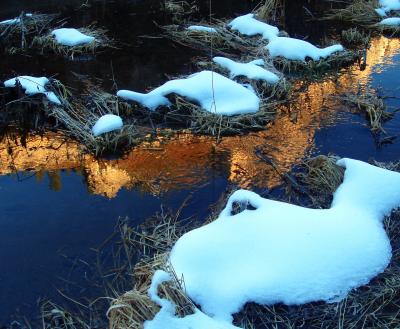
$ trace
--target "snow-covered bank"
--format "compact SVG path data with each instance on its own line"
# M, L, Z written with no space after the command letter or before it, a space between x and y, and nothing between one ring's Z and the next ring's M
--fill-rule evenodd
M272 304L282 302L289 305L321 300L330 302L342 300L350 290L366 284L385 269L391 259L391 247L382 223L384 216L400 205L400 174L379 168L356 160L342 159L337 163L346 168L344 181L335 193L331 208L322 210L310 209L289 204L265 199L252 192L240 190L234 193L216 221L187 233L178 240L171 253L170 260L178 278L183 277L187 295L201 306L203 312L218 320L230 323L232 314L239 311L245 303ZM249 204L256 210L247 210L235 215L230 214L234 203Z
M217 73L210 71L204 71L190 75L188 78L172 80L146 94L125 90L118 91L117 95L124 99L137 102L151 110L155 110L158 106L170 106L170 102L166 96L174 93L186 98L191 101L198 103L205 111L212 113L230 116L242 114L255 113L259 110L260 100L256 94L251 90Z

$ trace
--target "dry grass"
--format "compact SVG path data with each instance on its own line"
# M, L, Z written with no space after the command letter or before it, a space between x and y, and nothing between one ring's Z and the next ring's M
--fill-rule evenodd
M259 3L259 5L255 8L254 12L256 15L258 19L263 20L267 22L278 22L279 20L283 14L282 1L280 0L265 0Z
M188 129L192 132L198 134L206 134L218 137L221 136L240 134L251 131L262 130L266 128L267 123L271 122L275 117L277 104L269 103L262 103L258 112L251 114L247 114L231 116L220 115L206 111L196 105L177 95L173 95L173 100L174 106L164 114L164 118L168 123Z
M370 35L366 34L355 27L356 28L352 28L345 30L343 30L341 34L343 43L346 47L356 48L360 48L367 49L370 42Z
M120 245L128 260L138 257L141 260L134 265L130 265L133 285L133 289L119 296L112 301L107 313L111 329L124 328L142 328L145 321L153 318L160 308L148 297L148 292L154 272L160 268L170 273L173 279L159 286L159 295L173 302L177 307L177 315L182 316L192 314L194 310L194 305L184 292L183 281L176 277L168 262L168 254L179 237L192 228L195 224L190 220L181 219L180 212L185 203L184 203L179 210L175 213L161 211L148 220L137 229L130 228L125 221L120 222L118 229L121 239ZM120 278L116 275L116 279Z
M278 57L274 58L273 62L276 67L280 70L284 72L289 74L294 73L298 73L312 79L315 78L319 78L326 73L332 71L337 71L347 66L354 64L356 61L361 59L363 55L361 51L354 51L347 50L335 53L325 59L321 59L316 61L312 60L304 61L298 61L288 60L282 57Z
M129 119L131 112L131 108L129 104L120 101L117 97L92 86L77 97L72 94L70 90L57 80L50 78L50 84L46 86L47 90L53 91L61 101L61 105L57 105L48 101L44 96L40 95L32 97L26 96L17 86L17 99L6 104L6 109L12 112L14 109L22 104L30 109L31 113L35 109L41 110L48 119L52 118L55 122L51 128L62 132L67 136L79 141L83 145L85 149L97 155L101 155L107 153L120 153L130 147L136 145L145 138L151 128L145 128L141 129L137 127L134 119ZM92 132L92 128L98 119L105 114L113 114L125 117L124 122L124 127L120 130L114 131L95 137Z
M58 43L51 33L51 32L43 36L38 36L33 39L32 46L38 48L43 52L48 51L64 56L74 59L74 57L86 54L94 54L101 50L105 48L114 48L116 44L114 40L107 36L107 31L103 29L94 27L93 25L88 27L82 28L77 29L82 33L91 36L95 38L95 40L89 43L81 45L73 46L66 46Z
M199 8L197 4L195 2L167 0L162 3L162 10L166 13L172 16L172 21L178 23L183 23L189 16L199 12Z
M306 159L299 165L299 172L296 173L295 176L299 183L307 192L307 196L309 196L314 207L319 208L328 208L332 199L332 195L343 181L344 173L345 169L335 164L339 157L331 155L326 156L322 155Z
M379 7L378 0L371 0L367 1L361 0L356 0L345 8L332 10L332 12L325 16L323 19L328 20L334 20L346 22L356 25L364 27L369 27L374 24L380 21L381 17L376 13L375 9Z
M33 13L27 16L23 11L18 17L19 21L15 24L0 24L0 40L8 53L13 54L29 48L34 37L38 36L48 29L51 23L56 19L57 15Z
M369 121L372 132L377 133L385 131L382 126L383 122L392 118L393 114L387 111L386 106L382 98L376 95L375 91L370 89L364 90L360 87L357 92L350 92L338 97L342 101L357 109L357 111L366 115Z
M211 27L216 29L215 33L204 32L200 31L188 30L187 28L176 25L172 25L161 27L163 29L165 36L182 45L204 51L204 50L208 51L212 48L214 54L229 56L230 53L236 53L246 55L254 53L263 41L257 37L248 37L241 35L237 32L231 30L227 27L227 23L222 21L215 21L214 25L210 26L210 24L204 22L189 24L186 26L195 25L201 25Z

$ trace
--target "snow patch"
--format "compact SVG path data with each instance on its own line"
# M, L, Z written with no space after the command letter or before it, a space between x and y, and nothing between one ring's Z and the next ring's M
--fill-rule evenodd
M231 322L233 314L239 311L248 302L263 304L283 303L290 305L318 301L336 302L346 297L350 290L366 284L374 277L385 270L391 259L391 248L389 239L383 227L383 217L400 205L400 174L376 167L357 160L341 159L337 164L346 168L343 182L336 192L330 209L310 209L282 202L265 199L253 192L242 190L237 191L230 197L226 207L214 222L186 233L177 241L170 254L170 261L178 278L183 276L186 293L197 304L201 306L202 311L217 320ZM235 215L231 213L234 202L252 206L254 210L245 210Z
M276 84L279 80L279 76L263 68L264 62L261 58L248 63L244 63L236 62L230 59L223 57L214 57L213 61L230 72L230 77L234 78L238 76L244 76L254 80L262 80L267 82L271 84Z
M27 95L44 94L50 102L54 103L61 106L61 102L54 92L48 91L46 90L46 86L49 82L48 78L43 77L20 76L15 78L10 79L4 82L4 86L10 88L16 87L18 82L25 91L26 96Z
M217 73L210 71L201 71L183 79L172 80L146 94L125 90L118 91L117 95L124 99L137 102L153 111L160 106L167 106L171 105L166 96L174 93L179 95L199 104L205 110L209 112L228 116L235 115L253 113L258 112L260 101L256 94L251 90Z
M121 118L119 116L111 114L106 114L99 118L93 127L92 130L93 135L97 137L98 136L104 133L110 132L112 131L121 129L123 126L123 122Z
M237 327L225 322L221 322L211 318L197 309L196 309L194 314L186 316L183 318L179 318L175 316L175 311L176 307L169 301L165 299L162 299L158 296L157 291L158 285L166 281L171 280L171 276L164 271L158 270L154 274L149 292L150 298L162 308L156 315L153 320L146 321L144 324L144 329L222 329L239 329Z
M95 41L95 38L91 36L82 33L76 29L72 28L59 28L61 29L56 29L51 32L51 33L55 38L58 43L65 46L75 46L87 44L92 42Z
M189 26L187 29L191 31L203 32L210 33L215 33L218 31L214 28L205 26L195 25L191 25L193 26Z
M256 16L253 14L248 14L246 15L240 16L231 21L228 25L233 30L235 30L244 35L251 36L262 35L263 39L271 40L277 37L279 33L279 29L276 27L260 21L254 18Z
M386 12L387 13L391 11L395 11L400 10L400 0L380 0L378 4L382 7L379 9L379 12L376 10L379 15L384 16L386 16ZM384 15L381 15L382 14L385 13L384 14Z
M339 52L344 50L343 46L339 44L324 48L319 48L306 41L298 39L287 37L277 37L270 42L266 47L272 57L276 57L281 56L289 60L296 60L305 61L306 57L310 57L314 60L318 60L322 58L326 58L336 52Z
M392 17L390 18L383 19L381 22L379 22L380 25L393 26L400 26L400 18L398 17Z

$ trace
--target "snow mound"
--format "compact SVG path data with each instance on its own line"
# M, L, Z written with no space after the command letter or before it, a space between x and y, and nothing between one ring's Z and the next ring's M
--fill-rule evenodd
M330 209L310 209L286 203L265 199L253 192L242 190L237 191L230 197L226 207L214 222L186 233L177 241L170 254L170 261L178 278L184 278L185 291L195 303L201 306L202 311L217 320L232 321L231 315L237 312L248 302L263 304L284 303L288 305L319 301L335 302L341 300L353 289L366 284L374 277L385 270L391 259L391 248L389 239L383 227L383 218L393 209L400 206L400 174L379 168L357 160L343 159L337 163L346 168L344 180L336 192ZM246 210L235 215L231 213L234 203L252 206L256 210Z
M150 298L162 308L156 315L153 320L144 322L144 329L189 329L187 328L196 329L239 329L237 327L225 322L221 322L211 318L197 309L196 309L194 314L181 318L175 317L175 311L176 307L169 301L165 299L161 299L157 294L158 285L166 281L171 280L171 276L167 273L159 270L155 272L149 292Z
M119 116L111 114L106 114L99 118L93 127L92 130L93 135L97 137L98 136L104 133L110 132L112 131L121 129L123 126L123 122L121 118Z
M4 86L10 88L15 88L18 82L25 91L26 95L44 94L50 102L54 103L61 106L61 102L54 92L48 91L46 90L46 86L49 82L48 78L44 77L19 76L18 77L10 79L4 82Z
M169 106L170 102L166 96L174 93L179 95L199 104L205 110L209 112L228 116L235 115L253 113L258 112L260 101L256 94L251 90L217 73L210 71L201 71L183 79L172 80L146 94L125 90L118 91L117 95L124 99L134 101L139 103L151 110L155 110L158 106Z
M398 17L392 17L390 18L383 19L381 22L379 22L380 25L393 26L400 26L400 18Z
M233 30L235 30L244 35L251 36L262 35L263 39L271 40L277 37L279 33L279 29L276 27L260 21L254 18L255 14L245 14L247 15L240 16L231 21L228 25Z
M214 57L213 60L215 63L229 71L232 79L238 76L245 76L250 79L257 80L262 80L267 82L271 84L276 84L279 80L279 76L263 68L264 62L262 59L255 60L248 63L244 63L236 62L230 59L223 57Z
M380 0L378 4L382 7L381 8L376 10L378 14L382 15L380 16L386 16L386 12L387 13L391 11L395 11L400 10L400 0ZM385 14L383 15L380 14Z
M272 57L276 57L281 56L289 60L298 60L305 61L306 57L310 57L314 60L318 60L322 58L326 58L336 52L342 51L344 50L343 46L339 45L339 44L324 48L319 48L306 41L298 39L287 37L277 37L270 42L266 47Z
M205 26L195 25L191 25L193 26L189 26L187 29L191 31L203 32L210 33L215 33L218 31L214 28Z
M76 29L72 28L59 28L61 29L56 29L51 32L51 33L55 38L58 43L65 46L75 46L87 44L92 42L96 39L93 37L82 33Z

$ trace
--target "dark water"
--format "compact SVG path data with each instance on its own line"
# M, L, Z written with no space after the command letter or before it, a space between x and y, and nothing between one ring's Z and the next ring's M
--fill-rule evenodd
M85 270L72 273L71 259L92 260L95 254L90 248L98 246L112 233L118 217L130 217L133 223L139 223L160 209L161 204L176 210L189 195L189 206L184 209L184 216L194 215L201 219L208 214L210 205L216 201L229 185L261 191L273 190L282 183L271 167L259 161L254 152L260 146L274 159L282 171L286 172L308 154L331 153L363 160L374 159L381 161L399 160L400 142L396 138L392 144L380 145L370 131L364 117L352 113L343 105L334 104L327 96L357 88L358 84L371 86L378 89L383 96L392 96L385 102L394 109L400 106L397 80L400 73L400 42L382 37L374 40L368 55L368 67L362 72L356 65L345 71L339 78L311 84L295 98L290 108L283 111L269 130L240 137L225 138L218 146L212 138L181 135L167 142L141 146L120 159L97 159L80 153L76 144L52 133L46 133L41 136L30 135L23 137L10 133L4 134L0 142L0 323L5 326L18 314L33 320L38 313L37 300L42 297L63 300L56 289L65 283L62 279L72 280L81 288L81 294L89 296L96 293L85 290L86 281ZM52 58L30 54L4 57L0 61L0 79L22 74L55 76L68 86L74 87L78 82L73 72L85 75L94 81L98 78L103 89L113 92L114 78L119 88L142 90L163 83L169 75L187 74L193 70L190 60L199 53L178 46L162 38L142 38L143 35L159 36L159 32L153 20L160 24L169 23L170 17L158 12L159 1L97 1L90 8L80 7L81 1L16 1L2 0L0 4L0 20L15 17L20 11L61 12L68 20L68 25L78 27L94 22L108 29L110 34L121 42L121 49L108 51L92 59L73 61L57 57ZM332 28L323 25L318 32L288 15L285 28L293 35L322 39ZM255 5L250 1L219 1L214 8L221 17L230 17L245 12ZM398 136L400 116L397 115L383 126L389 136ZM297 2L289 11L305 14L304 7L309 1ZM204 2L202 10L207 12L208 4Z

